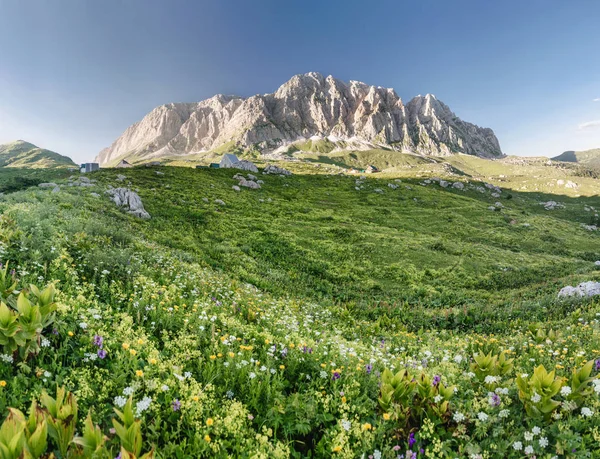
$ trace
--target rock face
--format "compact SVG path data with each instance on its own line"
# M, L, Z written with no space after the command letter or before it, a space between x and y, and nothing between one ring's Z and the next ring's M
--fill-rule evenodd
M117 206L122 208L130 214L143 219L149 219L151 218L149 213L145 211L141 199L138 194L133 191L126 188L113 188L106 191L106 192L111 198Z
M317 73L307 73L293 77L272 94L258 95L247 98L219 95L198 103L174 103L157 107L139 122L131 126L109 147L100 152L95 161L103 165L135 155L138 160L210 151L227 144L245 149L251 149L269 152L297 141L326 141L336 145L367 149L379 146L428 155L440 156L461 153L491 158L502 156L501 148L492 130L462 121L444 104L432 95L417 96L405 105L393 89L378 87L355 81L346 83L331 76L325 77Z

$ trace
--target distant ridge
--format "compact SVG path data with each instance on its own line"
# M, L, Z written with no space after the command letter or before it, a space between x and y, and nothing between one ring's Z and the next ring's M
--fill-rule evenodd
M0 145L0 167L15 168L36 168L38 169L77 166L69 157L61 155L55 152L37 147L37 146L22 140L18 140L7 144Z
M205 154L224 151L247 152L258 154L285 154L308 148L327 153L336 150L363 150L379 148L423 155L444 156L461 153L487 158L504 157L494 131L461 120L442 102L432 95L418 96L404 104L393 89L372 86L356 81L344 82L333 77L312 72L295 76L271 94L257 95L247 98L219 95L198 103L172 103L157 107L141 120L131 126L109 147L101 151L95 160L103 165L114 164L122 158L135 163L162 157Z
M566 151L555 157L551 160L559 161L576 163L587 166L600 167L600 148L583 151Z

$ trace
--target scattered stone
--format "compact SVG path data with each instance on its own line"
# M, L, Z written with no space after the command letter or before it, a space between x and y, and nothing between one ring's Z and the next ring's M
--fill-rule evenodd
M383 193L383 190L379 188L378 188L374 189L375 194L376 193L381 193L379 194Z
M225 202L219 199L216 199L214 202L219 205L224 206L225 206Z
M206 203L209 203L209 199L205 197L201 199L203 200L202 201Z
M127 177L123 175L119 174L118 176L117 174L116 181L121 182L123 182L126 178L127 180Z
M256 184L257 183L260 185L264 184L264 181L262 180L256 180Z
M600 259L599 261L595 261L594 265L596 266L600 266Z
M576 287L571 286L567 286L560 290L558 294L559 298L576 296L583 297L589 297L593 296L600 295L600 282L587 281L580 284Z
M231 187L233 188L232 189L235 191L240 192L241 190L239 186L235 185Z
M486 189L485 188L481 186L478 186L474 189L477 189L475 190L481 193L485 193L486 191Z
M56 193L60 192L60 188L59 186L55 186L57 187L53 188L52 193Z
M500 197L500 193L497 193L495 192L490 195L495 198L499 198Z
M460 190L464 190L464 184L461 182L454 182L452 185L453 188Z
M248 174L247 176L248 180L256 181L257 179L257 177L252 174Z
M272 174L279 175L288 176L292 175L292 172L283 168L281 168L275 165L269 164L264 168L263 173L266 174Z
M439 186L443 188L447 188L449 186L449 182L448 182L444 180L440 180L439 182Z
M231 167L237 169L253 172L258 172L258 169L255 164L247 160L242 160L233 164Z
M504 208L503 204L500 202L495 202L495 204L494 204L496 208Z
M56 183L50 182L48 183L40 183L38 186L38 187L43 188L56 188L58 185Z
M582 224L582 227L587 230L590 231L597 231L598 229L599 228L595 225L590 225Z
M261 187L261 185L251 180L245 180L245 179L239 182L239 186L240 186L252 189L260 189Z
M388 187L392 189L396 189L400 186L392 183L390 183L389 182Z
M565 206L561 204L556 202L557 201L549 201L545 202L539 203L544 206L545 210L554 210L554 209L563 207Z
M165 175L165 173L160 171L155 171L156 175Z
M93 192L89 194L91 195L89 196L92 196L98 198L100 197L100 194Z
M106 191L116 205L125 209L131 215L144 219L150 219L151 217L149 213L145 211L141 199L137 193L127 188L114 188Z

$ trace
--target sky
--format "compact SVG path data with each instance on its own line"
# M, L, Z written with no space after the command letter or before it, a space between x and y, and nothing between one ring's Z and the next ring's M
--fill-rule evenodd
M89 160L153 108L164 103L199 101L218 93L248 96L272 92L295 74L315 71L344 80L357 80L378 86L393 87L405 103L417 94L433 93L462 119L494 130L505 154L554 156L564 151L600 148L600 2L595 0L395 0L391 1L285 0L0 0L0 144L19 139L68 155L78 162Z

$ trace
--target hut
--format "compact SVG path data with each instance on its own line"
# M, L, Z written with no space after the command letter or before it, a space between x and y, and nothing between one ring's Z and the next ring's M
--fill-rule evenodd
M116 168L130 168L134 166L124 160L120 161L115 167Z
M218 163L210 163L209 168L220 168L220 164Z
M99 164L97 163L85 163L80 165L80 172L83 173L87 173L99 170Z
M220 169L221 168L230 168L234 167L235 164L239 162L239 161L238 157L234 154L224 154L219 164Z

